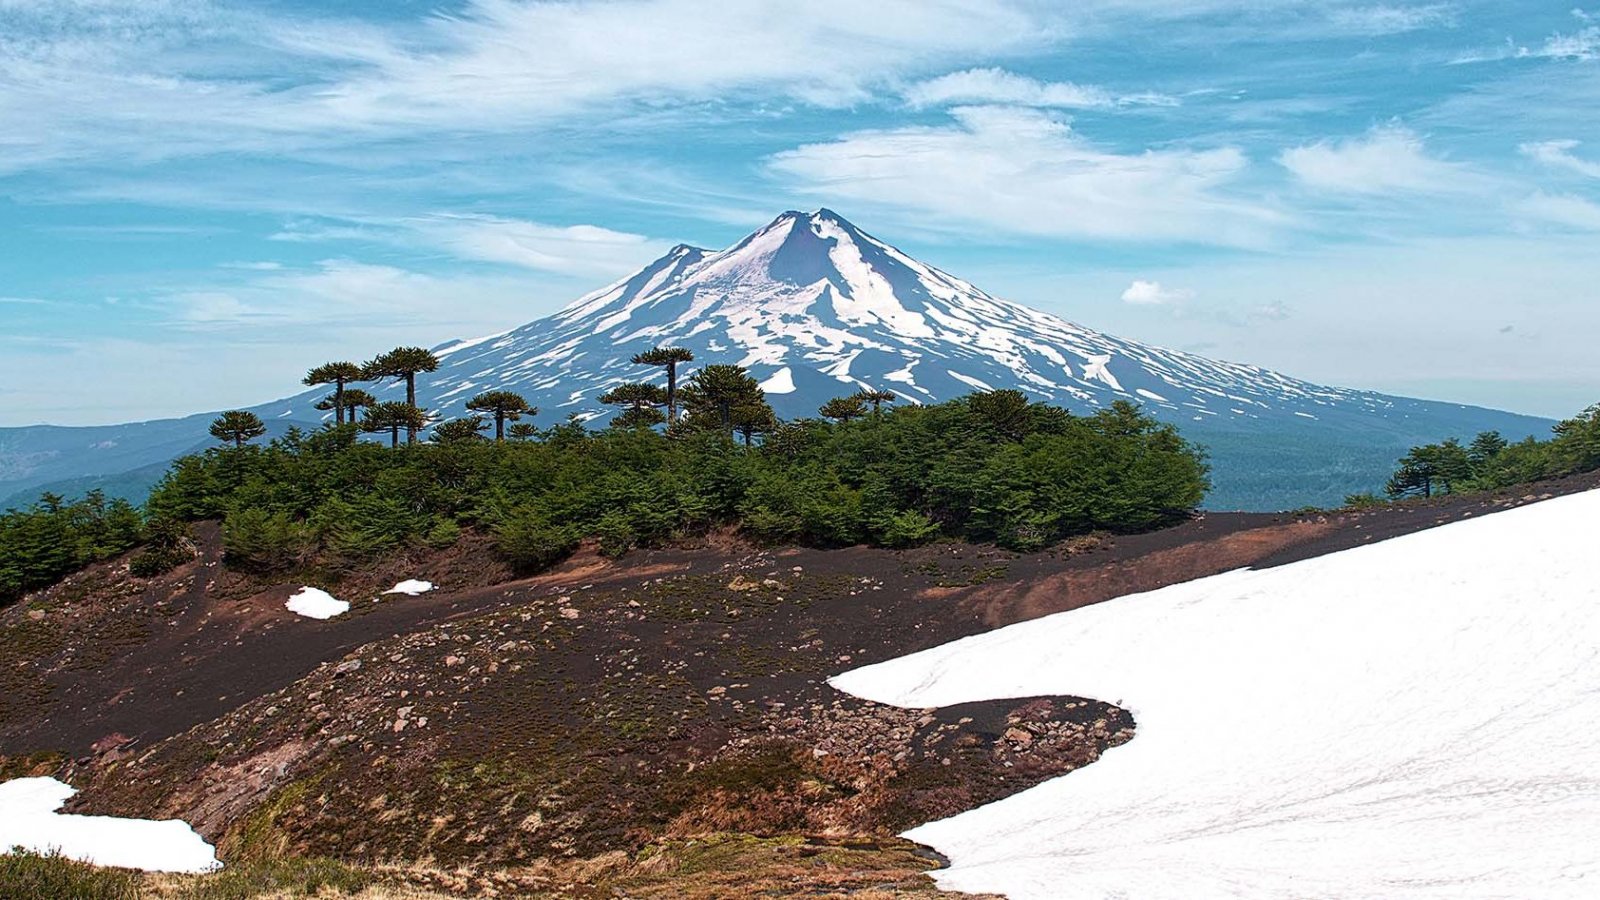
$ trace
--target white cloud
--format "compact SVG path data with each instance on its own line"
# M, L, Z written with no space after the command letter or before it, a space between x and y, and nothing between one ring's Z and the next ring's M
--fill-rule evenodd
M1600 204L1575 195L1538 192L1514 204L1513 212L1525 218L1564 227L1590 231L1600 231Z
M1568 170L1592 178L1600 178L1600 163L1581 158L1570 152L1581 143L1574 140L1558 140L1521 144L1519 149L1523 154L1545 165Z
M422 216L341 220L292 220L270 239L304 244L340 241L386 244L411 249L441 250L460 260L506 264L526 269L570 275L610 278L639 267L666 251L669 242L587 224L560 226L484 214L436 213Z
M459 258L508 264L530 269L580 275L612 276L642 265L666 250L668 243L592 225L554 226L522 220L482 215L443 214L407 220L403 223L423 239L436 244Z
M1157 281L1135 280L1121 295L1122 302L1134 305L1165 306L1186 302L1195 296L1192 290L1180 288L1167 288Z
M1402 191L1425 193L1444 193L1477 189L1482 186L1482 179L1463 165L1437 159L1427 154L1422 137L1402 126L1389 125L1375 128L1362 137L1333 142L1325 141L1284 150L1278 157L1278 162L1306 185L1320 190L1369 194Z
M430 343L444 334L489 332L527 321L547 311L531 302L549 293L547 287L526 277L503 275L439 275L342 258L325 260L312 267L263 272L245 281L176 291L155 302L177 324L191 330L233 330L267 342L295 345L310 331L324 329L339 333L400 328L431 331Z
M907 101L915 106L991 104L1052 108L1102 109L1134 105L1176 106L1179 100L1161 94L1147 93L1119 96L1102 87L1064 82L1044 82L994 67L955 72L914 84L903 92Z
M1456 10L1451 4L1437 3L1415 6L1382 5L1334 8L1328 11L1328 19L1340 32L1369 36L1389 35L1454 24L1456 17Z
M894 81L960 60L1042 46L1054 37L1050 13L1024 0L886 0L865 6L846 0L726 4L711 18L698 0L547 3L471 0L450 15L389 26L303 17L290 20L254 10L175 1L148 6L92 3L116 15L65 15L48 4L28 3L0 9L0 27L16 18L15 28L0 28L0 116L9 126L0 137L0 171L58 162L103 159L141 160L224 152L300 154L357 142L429 132L506 134L579 113L614 120L625 112L721 98L740 92L831 106L860 102Z
M1530 55L1557 59L1578 60L1591 60L1600 59L1600 26L1589 26L1571 34L1552 34L1538 50L1524 51L1524 55Z
M989 227L1005 233L1124 240L1179 240L1232 245L1262 244L1284 217L1267 207L1230 196L1227 192L1249 163L1237 148L1151 150L1125 155L1094 147L1064 123L1041 111L998 107L961 107L952 111L955 122L948 126L896 128L855 132L828 143L805 145L773 156L770 171L791 180L801 190L836 203L845 200Z

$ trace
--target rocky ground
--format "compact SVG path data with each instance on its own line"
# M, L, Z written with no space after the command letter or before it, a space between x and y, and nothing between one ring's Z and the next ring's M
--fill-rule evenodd
M1248 565L1276 565L1595 485L1591 477L1518 492L1338 514L1212 515L1157 534L1087 539L1048 553L1020 556L989 548L944 544L910 551L759 549L726 535L609 561L587 550L555 572L518 582L497 564L480 537L444 551L415 550L358 572L281 581L235 573L222 564L215 527L198 528L196 561L154 580L132 578L124 560L94 567L0 615L0 775L56 773L82 788L75 810L188 819L232 861L322 856L403 873L418 889L579 896L751 896L717 879L754 879L768 896L915 896L932 889L920 872L938 862L892 836L907 827L992 801L1087 764L1135 735L1129 714L1094 698L1046 697L910 712L866 703L831 690L826 676L1025 619ZM321 623L283 610L288 594L311 582L354 602L350 615ZM374 600L386 586L408 576L436 581L437 593Z

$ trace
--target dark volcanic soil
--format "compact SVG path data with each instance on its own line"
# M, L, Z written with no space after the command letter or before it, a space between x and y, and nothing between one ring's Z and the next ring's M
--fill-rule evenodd
M97 566L0 614L0 755L63 752L82 809L187 818L234 854L263 846L351 858L493 863L634 849L653 840L714 832L839 835L884 834L985 803L1090 762L1134 733L1127 713L1092 699L1040 698L908 712L855 700L827 687L826 676L1022 620L1246 566L1278 565L1597 485L1593 476L1516 492L1333 515L1213 514L1156 534L1100 538L1028 557L962 544L914 550L760 550L728 537L606 560L587 552L545 577L511 582L475 537L446 552L419 551L326 586L355 605L350 615L326 623L297 618L282 607L299 582L272 585L222 567L215 528L202 528L197 561L157 580L132 579L123 562ZM434 580L441 590L423 597L370 599L403 576Z

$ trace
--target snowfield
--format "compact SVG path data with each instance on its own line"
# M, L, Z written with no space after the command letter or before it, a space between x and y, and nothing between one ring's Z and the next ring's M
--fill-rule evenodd
M77 791L54 778L20 778L0 784L0 853L16 846L42 854L57 850L64 856L95 864L156 872L199 873L221 868L213 849L182 820L155 821L94 816L64 815L56 811Z
M302 587L298 592L289 598L285 605L288 610L303 617L321 620L327 620L348 612L351 605L346 601L338 600L323 590L311 587Z
M1078 695L1115 702L1134 713L1136 736L1092 765L999 802L908 832L953 860L937 879L945 889L1002 893L1015 900L1086 898L1310 897L1585 898L1600 896L1600 560L1594 548L1600 491L1532 505L1272 570L1235 572L1028 622L838 676L834 686L863 698L913 708L1046 694Z

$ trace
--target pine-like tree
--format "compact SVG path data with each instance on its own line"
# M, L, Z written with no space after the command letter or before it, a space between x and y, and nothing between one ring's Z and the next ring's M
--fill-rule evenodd
M434 428L431 439L434 443L445 444L466 443L486 439L482 432L488 427L488 422L483 416L471 415L443 422Z
M348 361L338 361L323 364L311 369L303 379L303 383L308 386L331 384L335 385L334 400L331 407L336 414L336 424L344 424L347 407L344 401L347 383L365 380L362 367ZM318 404L319 409L325 408Z
M870 405L874 415L880 414L882 404L896 402L898 395L891 391L872 389L864 389L855 395L864 403Z
M735 407L732 411L733 430L741 436L746 447L752 447L754 436L771 434L780 425L772 408L764 402L759 404L748 404Z
M731 438L733 431L732 411L737 407L765 405L765 395L759 384L743 366L716 364L703 367L690 378L685 390L685 399L693 415L708 416L719 425L722 432Z
M502 441L505 435L504 427L506 422L519 420L523 415L532 416L537 415L537 408L531 407L521 395L510 391L496 390L480 394L468 400L465 407L469 410L488 413L492 415L495 428L495 440Z
M406 383L406 404L416 409L416 375L436 371L440 364L439 358L428 350L418 347L398 347L364 364L362 370L363 380L378 380L384 378L391 378ZM415 443L418 427L407 427L408 443Z
M843 424L866 415L866 407L863 398L859 395L844 397L838 397L828 400L819 410L819 414L825 418L831 419Z
M625 408L610 421L613 427L624 429L655 426L667 419L659 410L667 401L667 392L659 386L647 383L630 383L620 385L605 393L598 399L603 403Z
M407 403L392 401L375 404L369 408L360 424L363 431L370 433L379 433L388 432L391 436L391 448L399 447L399 436L402 429L412 435L427 426L431 418L425 411Z
M671 423L677 421L678 397L677 379L678 375L677 364L691 362L695 358L692 352L685 348L658 347L636 355L631 359L634 364L660 367L665 369L667 377L666 393L667 421Z
M267 429L261 419L252 412L237 410L223 412L210 426L209 432L217 440L226 443L232 443L235 448L241 448L246 442L265 434Z
M346 423L355 424L358 420L357 414L360 409L373 407L377 402L376 398L364 389L348 388L344 391L343 403L346 413Z
M535 439L539 434L539 429L535 426L529 423L519 423L511 425L507 432L507 437L512 440L517 441L523 441Z

